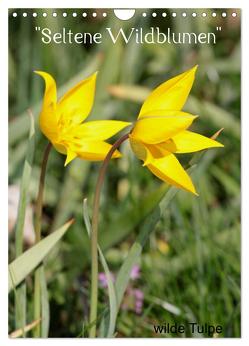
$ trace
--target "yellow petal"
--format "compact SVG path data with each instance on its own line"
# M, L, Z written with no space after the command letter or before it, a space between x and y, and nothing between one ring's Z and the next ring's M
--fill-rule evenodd
M39 75L44 79L45 83L45 90L43 104L44 105L46 106L55 105L57 101L57 99L56 83L53 77L48 73L41 71L34 71L35 73Z
M77 155L76 153L69 148L67 148L67 156L64 166L68 165Z
M60 153L64 155L67 155L67 148L62 143L54 142L53 141L53 145L56 150Z
M175 145L175 152L178 153L185 153L194 152L209 148L216 147L223 147L223 144L220 143L214 140L196 133L189 131L184 131L180 133L171 138Z
M134 127L131 133L132 137L145 143L152 144L163 142L175 135L179 132L184 130L190 126L193 121L196 117L190 114L178 111L162 111L158 110L146 114L146 116L139 118Z
M74 124L80 124L89 114L92 108L94 99L96 82L97 72L88 78L82 81L75 86L71 89L62 97L58 103L58 108L62 118L63 122L67 123L70 122Z
M88 160L95 161L99 161L104 160L104 159L108 153L112 146L112 145L109 144L103 141L84 141L81 146L77 149L77 156L83 159ZM120 151L116 150L113 155L112 158L117 158L121 157Z
M145 161L147 156L147 150L145 146L141 141L137 140L130 135L129 137L130 141L130 144L133 151L137 157L141 160Z
M156 176L163 181L169 184L183 189L196 195L198 195L191 179L187 173L183 168L177 159L174 155L168 152L168 153L165 157L159 158L149 159L147 165L148 169Z
M164 149L162 151L159 145L146 145L140 142L130 138L130 143L133 150L136 156L144 162L143 166L145 166L156 176L163 181L171 185L184 189L197 195L196 191L191 179L187 173L183 168L175 156L171 153Z
M131 123L127 122L111 120L102 120L98 121L94 121L86 122L78 126L74 129L74 135L78 137L81 137L88 140L90 139L92 140L96 140L100 141L105 140L111 137L123 129L131 124Z
M39 123L41 130L46 137L51 141L56 140L57 136L57 131L58 117L56 109L57 94L56 91L56 85L55 81L51 75L45 72L39 71L34 72L39 75L44 79L45 83L45 90L42 109L39 118Z
M155 89L152 92L145 101L140 111L139 116L140 117L149 112L155 109L162 110L181 110L184 105L186 101L193 84L197 67L197 65L191 69L165 82Z

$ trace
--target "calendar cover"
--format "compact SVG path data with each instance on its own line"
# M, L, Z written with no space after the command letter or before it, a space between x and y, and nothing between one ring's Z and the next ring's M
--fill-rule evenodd
M9 223L9 338L239 338L241 334L240 313L240 166L241 26L239 9L202 9L152 8L128 10L71 8L9 8L9 14Z

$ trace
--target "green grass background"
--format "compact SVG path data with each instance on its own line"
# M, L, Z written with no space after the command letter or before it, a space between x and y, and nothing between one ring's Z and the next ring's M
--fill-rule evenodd
M152 233L140 259L141 278L132 285L144 291L145 299L142 315L136 315L133 310L121 311L118 317L117 332L119 337L157 337L153 331L153 325L166 322L186 324L190 322L221 324L223 329L222 337L240 337L240 18L231 18L231 10L225 20L219 11L216 19L212 18L210 10L206 18L201 17L202 11L197 10L197 17L193 19L188 9L186 19L180 16L181 11L176 9L177 17L173 19L167 9L167 18L162 18L160 10L156 19L151 17L152 11L147 11L147 18L142 18L142 10L138 10L136 16L128 22L120 22L107 10L108 16L103 18L102 11L97 10L97 18L92 18L90 10L86 20L80 15L73 19L71 9L66 19L62 17L63 10L58 10L58 15L55 19L50 8L47 18L43 18L39 9L37 18L32 18L30 9L27 18L22 18L18 10L18 18L12 18L10 10L9 52L9 184L19 184L22 172L28 138L29 120L25 110L30 107L38 117L44 86L40 78L32 72L37 69L51 73L56 79L60 96L76 82L99 69L95 104L89 119L117 119L135 121L147 88L152 88L169 78L198 63L199 67L190 99L183 109L200 115L191 129L209 137L220 128L225 127L219 139L225 145L224 149L211 150L200 160L198 172L193 178L200 197L179 191ZM50 303L50 337L74 337L80 334L83 321L87 319L89 296L89 243L82 219L82 200L86 197L91 208L99 164L86 162L76 159L67 168L63 167L64 157L53 150L49 159L46 187L43 223L43 236L47 235L71 217L77 220L58 247L47 257L45 265ZM101 199L100 238L109 266L113 272L117 272L139 230L142 219L142 201L162 183L143 167L126 144L122 146L123 158L111 163ZM34 29L36 25L58 31L64 26L75 31L100 32L106 27L124 27L141 26L148 29L152 26L159 26L162 31L169 26L175 31L214 31L217 25L222 25L222 31L217 34L217 45L160 45L112 44L110 40L96 46L43 44ZM35 157L29 191L30 201L34 202L37 193L40 164L46 140L36 126L36 137ZM32 322L32 276L27 279L28 322ZM123 98L117 98L110 93L110 85L126 84ZM9 314L9 329L14 331L14 314L13 295L10 295ZM196 337L187 330L186 334L168 334L160 337ZM102 288L99 310L107 305L106 293ZM13 233L9 245L10 260L15 258ZM181 158L183 163L192 157L186 155Z

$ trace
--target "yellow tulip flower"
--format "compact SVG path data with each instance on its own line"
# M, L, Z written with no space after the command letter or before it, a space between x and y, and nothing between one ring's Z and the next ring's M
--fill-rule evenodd
M93 105L95 90L96 79L97 73L95 73L88 78L80 82L71 89L57 102L56 82L50 74L40 71L34 71L44 79L45 83L45 90L42 108L39 119L40 129L53 145L57 151L67 156L65 163L66 165L75 158L78 157L82 159L96 161L103 160L106 156L112 145L104 141L131 124L127 122L110 120L104 120L85 122L84 121L88 116L91 111ZM121 156L120 152L116 150L112 157L117 158Z
M169 184L193 193L197 195L193 182L176 157L175 154L189 153L213 147L224 147L221 143L196 133L187 130L196 117L188 113L181 111L186 101L193 84L197 65L191 69L165 82L155 89L148 97L143 104L134 127L129 136L132 149L138 158L144 161L144 165L155 175L160 179Z

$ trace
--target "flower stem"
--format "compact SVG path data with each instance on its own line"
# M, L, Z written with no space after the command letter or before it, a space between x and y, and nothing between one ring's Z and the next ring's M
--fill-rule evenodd
M41 166L41 170L39 183L39 187L37 199L35 207L35 243L38 243L41 239L41 222L42 214L43 200L43 196L45 181L45 177L48 158L50 151L53 145L49 142L45 149ZM40 279L40 267L38 267L35 272L34 293L34 320L37 320L41 318L41 296ZM34 337L40 337L41 333L40 322L34 329Z
M91 293L90 310L90 314L89 325L90 323L89 337L93 338L96 337L97 312L98 294L98 248L97 250L98 242L98 226L99 206L101 190L104 180L106 171L109 163L115 151L123 142L129 138L129 134L125 134L115 142L109 151L104 160L100 169L96 186L94 198L93 209L92 223L91 242Z

